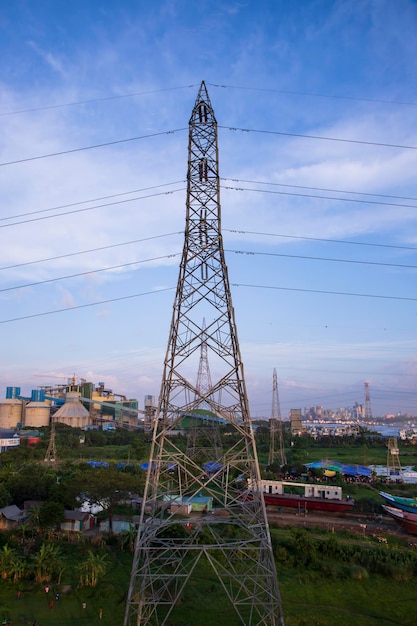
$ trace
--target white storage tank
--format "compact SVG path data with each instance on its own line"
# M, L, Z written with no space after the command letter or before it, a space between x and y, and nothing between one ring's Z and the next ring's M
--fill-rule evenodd
M0 428L9 429L16 429L18 425L22 423L23 413L23 409L24 401L17 398L7 398L0 403Z
M37 428L51 425L50 424L50 405L46 402L31 402L25 406L25 410L24 425Z
M50 402L45 401L45 390L32 390L31 395L31 401L25 406L24 421L24 425L34 427L42 427L50 425Z

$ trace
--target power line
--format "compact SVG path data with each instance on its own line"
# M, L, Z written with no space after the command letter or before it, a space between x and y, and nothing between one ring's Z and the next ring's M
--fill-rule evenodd
M109 195L62 205L46 209L39 210L0 218L0 221L4 221L37 214L49 212L80 205L122 196L134 193L139 193L150 190L187 182L185 180L181 180L143 188Z
M112 270L119 269L141 264L176 257L182 253L178 252L143 260L139 260L96 269L53 278L0 289L0 293L59 281L93 274ZM265 252L225 249L225 252L253 256L268 256L290 258L306 260L315 260L329 262L336 262L357 264L416 269L417 265L410 265L390 263L355 260L330 258ZM95 251L127 244L116 244L111 246L93 249ZM6 269L0 267L0 271ZM146 241L144 239L136 241ZM63 257L54 257L54 259L59 258ZM77 255L82 253L73 253ZM73 256L71 255L62 255L65 256ZM150 240L156 237L151 237Z
M295 255L278 253L266 252L224 249L227 252L244 255L263 256L268 256L290 258L306 260L314 260L330 262L350 263L355 264L369 265L393 267L408 269L413 269L417 268L417 265L399 264L391 263L356 260L335 258L331 258L311 256Z
M389 248L404 250L409 250L416 251L417 247L407 246L401 246L388 244L384 244L365 242L359 242L347 240L342 240L302 236L298 236L275 233L269 233L253 231L247 231L223 228L223 231L233 233L239 234L276 237L292 239L332 243L352 245L376 247Z
M237 283L230 283L234 287L244 287L258 289L265 289L298 292L303 292L330 295L340 295L354 297L365 297L383 299L405 301L417 301L417 298L358 293L341 292L307 289L272 286ZM87 304L74 306L25 316L0 320L0 324L18 321L50 315L57 313L94 306L131 299L142 296L161 292L174 290L176 287L166 287L168 288L158 289L138 294L133 294Z
M0 166L4 166L11 165L53 157L59 156L67 154L90 150L119 144L131 142L148 138L177 133L186 130L186 127L177 129L139 136L118 140L71 149L61 151L32 157L29 157L12 161L0 163Z
M374 146L417 150L417 146L413 146L378 142L321 136L285 132L281 131L271 131L259 129L252 129L236 127L218 125L218 128L234 131L238 131L250 133L255 133L312 139ZM97 144L41 155L0 163L0 166L6 166L11 165L59 156L67 154L90 150L144 139L159 136L177 133L186 130L186 128L180 128L167 131L163 131L147 135L139 136Z
M281 195L344 202L368 204L382 206L390 206L404 208L417 208L417 205L381 202L366 200L362 200L351 198L342 198L327 196L321 196L313 194L306 194L280 191L228 186L222 185L222 189L241 192L246 191L258 193L265 193L275 195ZM0 228L4 228L58 217L73 214L135 201L163 195L169 195L176 192L185 190L185 188L180 188L171 191L131 198L114 202L111 202L82 209L67 211L53 215L46 216L13 222L6 224L0 224ZM95 201L93 200L88 200L55 207L4 218L0 218L0 222L22 216L36 215L42 213L58 210L61 208L77 206ZM153 186L136 191L143 191L181 183L186 181L175 181L177 182ZM132 191L103 197L104 199L135 193ZM242 231L229 231L232 232L244 232ZM378 245L376 244L366 244L369 245Z
M124 204L130 202L151 198L159 196L173 194L179 191L184 191L184 188L163 192L122 200L115 202L98 205L92 207L88 207L80 209L63 212L58 214L34 218L28 220L24 220L8 224L0 225L0 228L6 228L12 226L50 219L67 215L85 212L97 209L98 208L103 208L120 204Z
M109 249L143 242L166 237L174 235L178 235L182 234L182 231L175 232L159 235L152 236L140 239L103 246L95 248L62 255L55 256L23 263L8 266L0 267L0 271L18 268L24 266L46 262L80 255Z
M40 285L55 282L62 280L78 277L89 275L105 271L108 271L127 267L164 259L173 258L179 255L181 253L175 253L143 260L130 262L102 268L95 269L69 275L57 277L40 281L0 289L0 293L18 289Z
M372 298L393 300L408 301L417 301L417 298L394 296L390 296L373 294L349 292L341 292L318 290L299 288L282 287L274 286L260 285L237 283L232 283L232 286L237 287L244 287L260 289L280 290L283 291L300 292L313 293L329 295L338 295L354 297L367 297Z
M368 200L361 200L354 198L341 198L330 196L323 196L312 194L307 194L291 192L262 189L257 189L242 187L222 186L223 189L239 191L246 191L271 194L317 199L324 200L331 200L341 202L345 202L376 205L381 206L392 206L406 208L417 208L417 205L402 204Z
M294 90L283 90L242 86L207 83L206 84L216 88L227 89L234 89L257 92L274 93L285 95L293 95L326 99L333 99L364 102L397 105L417 106L417 102L364 97L347 96L332 94L325 94L310 92L305 92ZM181 86L154 90L150 90L110 96L61 103L11 111L0 112L0 116L10 116L25 113L69 107L102 102L126 99L136 97L186 89L195 88L196 85Z
M306 92L287 90L281 90L266 88L259 88L242 86L224 85L210 83L206 84L217 88L232 89L238 89L252 91L275 93L286 95L298 95L312 97L356 101L360 101L374 103L390 104L399 105L417 106L417 102L401 101L360 97L335 95L333 94L322 94L311 92Z
M268 181L239 179L235 178L227 178L223 177L219 180L230 181L238 183L240 182L254 184L259 184L271 186L276 186L289 188L306 189L335 193L340 193L367 196L396 199L417 201L417 197L408 197L385 194L380 194L351 190L344 190L329 188L314 187L301 185L280 183Z
M362 140L354 140L350 139L321 136L303 134L299 133L293 133L278 131L272 131L257 129L252 129L219 125L218 127L226 130L246 132L247 133L257 133L271 135L276 135L292 137L304 138L320 140L336 142L349 143L374 146L417 150L417 146L411 146L399 144L393 144L378 142L374 142Z
M162 292L171 291L175 288L173 287L169 287L165 288L157 289L151 291L135 294L105 300L97 302L80 305L49 311L44 312L5 320L0 320L0 324L17 321L20 321L33 318L46 316L67 311L91 307L109 303L121 301Z
M0 267L0 271L8 270L40 263L57 260L94 252L107 250L113 248L134 244L175 235L183 235L182 231L174 231L174 232L113 244L66 254L53 256L17 264ZM222 229L226 232L245 234L253 234L259 236L266 236L277 237L325 242L365 246L373 246L385 248L390 248L411 250L415 251L417 248L413 247L399 246L390 245L328 239L286 235L284 234L256 232L252 231L240 231L228 229ZM233 252L238 254L259 255L268 254L272 256L280 256L292 258L303 258L316 260L339 261L349 263L360 263L374 265L390 265L395 267L414 268L414 265L389 264L380 262L357 261L342 259L336 259L317 257L305 257L301 255L292 255L276 253L267 253L248 251L228 250L228 252Z
M189 86L184 86L139 92L134 92L130 94L124 94L91 99L77 101L39 107L6 112L0 112L0 116L6 116L30 112L34 112L46 110L66 107L101 102L136 97L136 96L149 95L164 92L191 88L197 85L187 85Z

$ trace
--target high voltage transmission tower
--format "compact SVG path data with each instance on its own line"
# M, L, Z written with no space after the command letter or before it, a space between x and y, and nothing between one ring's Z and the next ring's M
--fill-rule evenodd
M270 423L270 447L269 452L268 465L272 465L277 458L276 443L276 439L278 436L279 452L278 460L281 466L287 464L284 447L283 432L283 426L280 407L277 375L275 367L273 373L273 381L272 404Z
M56 448L56 442L55 421L53 415L51 418L51 423L50 438L47 450L45 456L44 461L50 463L55 462L57 457Z
M197 409L198 413L190 416L192 423L187 436L187 455L201 464L208 463L212 463L213 458L218 458L222 453L222 447L219 422L215 415L211 414L209 405L200 404L201 408ZM207 344L205 337L203 335L200 350L200 361L196 386L196 400L197 400L210 392L212 385L210 370L208 361ZM203 331L205 331L205 320L203 320Z
M219 189L217 124L204 81L199 90L189 124L188 170L185 237L156 418L124 621L124 626L150 625L161 626L172 624L180 618L176 609L180 599L193 591L189 581L204 580L209 576L217 581L216 586L230 603L231 615L225 617L223 623L253 626L284 626L275 565L261 486L254 434L251 421L222 239ZM219 457L213 459L211 470L203 471L197 459L191 458L173 435L183 418L192 414L201 407L209 407L210 413L228 426L228 445ZM191 382L199 366L202 344L210 357L212 385L199 387ZM210 514L194 513L193 506L204 501ZM248 483L255 487L250 495L245 489ZM176 515L177 510L188 515Z

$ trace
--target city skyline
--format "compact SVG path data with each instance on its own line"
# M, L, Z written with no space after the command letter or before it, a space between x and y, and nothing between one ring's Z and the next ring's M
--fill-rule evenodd
M369 381L374 416L401 412L417 415L417 320L415 286L417 238L417 191L415 179L417 148L415 80L417 7L411 0L362 2L359 8L340 1L308 0L301 4L262 0L255 8L244 2L161 2L157 4L103 1L93 8L78 1L65 8L48 1L39 6L20 0L2 10L0 123L2 127L0 182L3 200L0 212L0 327L1 331L0 398L8 386L20 386L23 392L77 375L139 400L159 392L183 241L188 121L200 82L205 79L219 127L219 139L223 238L252 417L266 416L271 412L273 368L277 370L281 410L287 416L291 408L320 405L336 408L365 402L364 381Z

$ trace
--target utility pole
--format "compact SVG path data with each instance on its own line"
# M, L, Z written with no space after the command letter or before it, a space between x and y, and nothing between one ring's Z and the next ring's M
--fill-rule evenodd
M276 458L276 437L278 434L279 450L279 460L281 467L287 463L284 449L283 430L283 426L279 398L277 373L274 367L273 374L273 381L272 404L270 423L270 447L269 452L268 465L272 465Z
M272 546L263 497L254 434L251 421L222 239L219 188L217 124L204 81L200 87L189 124L188 170L185 237L152 442L150 457L128 594L124 626L166 626L174 623L177 616L176 607L193 576L204 579L209 567L219 589L230 604L237 624L249 626L284 626ZM230 433L230 445L215 461L212 472L206 474L195 460L190 458L173 435L180 420L202 406L209 407L211 412L225 423ZM190 379L197 369L203 342L210 357L212 383L209 389L198 388ZM196 513L192 507L197 500L206 503L207 514ZM249 480L255 488L248 496L246 489ZM200 323L205 318L205 329Z

